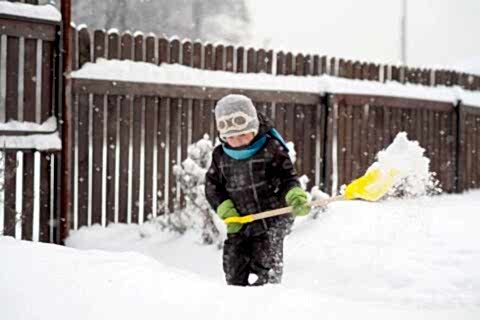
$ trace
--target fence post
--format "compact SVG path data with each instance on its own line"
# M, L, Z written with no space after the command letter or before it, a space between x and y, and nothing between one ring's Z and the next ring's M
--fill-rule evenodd
M461 102L458 102L455 109L456 119L456 138L455 161L455 170L454 191L457 193L461 193L464 189L464 180L462 175L463 169L463 162L464 160L462 156L462 147L464 143L464 132L463 128L465 119L464 115L461 109L462 107Z

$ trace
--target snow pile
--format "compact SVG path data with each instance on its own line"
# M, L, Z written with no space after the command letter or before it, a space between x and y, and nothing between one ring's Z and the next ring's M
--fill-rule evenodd
M19 2L13 3L4 1L0 1L0 14L4 14L8 15L19 16L38 19L58 22L61 21L61 13L52 5L35 5L20 3Z
M379 168L383 172L389 172L393 169L396 174L395 183L391 190L388 194L394 196L407 196L411 197L437 193L441 191L438 185L438 181L435 179L434 174L429 171L429 166L430 160L424 156L425 149L421 148L417 141L409 141L406 132L399 132L392 143L386 149L379 152L377 156L379 160L372 164L368 170L375 168Z
M458 87L433 87L411 84L402 84L395 82L382 83L377 81L355 80L334 77L326 75L316 76L271 75L271 74L236 73L221 71L202 70L176 64L163 64L159 66L150 63L130 61L110 60L100 58L94 63L87 63L79 70L72 72L71 77L79 79L90 79L165 84L170 84L205 87L260 90L273 91L301 92L319 94L331 93L356 94L397 97L445 102L456 104L458 100L468 99L472 106L480 106L480 92L468 92Z

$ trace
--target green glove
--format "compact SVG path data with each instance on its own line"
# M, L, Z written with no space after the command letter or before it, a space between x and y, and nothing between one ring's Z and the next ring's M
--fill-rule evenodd
M236 217L240 216L236 209L232 200L228 199L227 199L218 206L217 211L218 216L223 220L230 217ZM240 231L242 227L242 223L231 223L227 224L227 233L230 234L236 233Z
M293 214L297 216L305 216L310 212L311 208L308 203L308 199L307 194L304 190L299 187L294 187L289 190L285 198L288 205L293 207Z

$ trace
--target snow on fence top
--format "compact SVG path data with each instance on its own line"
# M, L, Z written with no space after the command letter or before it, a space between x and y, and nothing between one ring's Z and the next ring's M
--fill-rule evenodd
M57 128L57 119L54 117L50 117L45 122L40 123L13 121L9 121L5 123L0 123L0 148L5 149L32 149L41 151L44 150L61 150L61 140ZM19 132L19 135L1 135L2 131ZM21 135L26 132L30 134L27 135Z
M49 117L46 121L42 123L26 122L15 121L15 120L4 123L0 123L0 131L14 131L47 132L54 132L57 128L57 122L56 117Z
M150 63L129 61L109 60L99 58L96 63L87 63L79 70L72 72L72 78L80 78L119 81L141 82L165 84L188 85L194 86L259 90L288 91L314 93L318 93L318 78L310 77L282 76L274 76L263 73L255 74L251 73L247 74L238 74L230 72L220 71L200 70L177 64L164 64L157 66Z
M348 79L329 76L320 76L321 88L321 92L335 93L340 94L356 94L367 95L384 96L438 101L445 102L454 103L456 102L456 98L452 90L446 87L430 87L414 84L402 84L397 82L391 81L384 83L376 81L358 80Z
M49 150L60 150L61 148L62 142L58 133L58 132L47 134L35 134L23 136L0 136L0 149L14 149L18 150L27 149L31 149L40 151Z
M4 14L44 20L53 21L61 21L61 14L54 6L50 5L33 5L22 3L17 2L13 3L4 1L0 1L0 14Z
M469 106L476 107L480 107L480 92L476 92L464 90L458 87L456 87L457 93L457 98L462 101L463 104Z
M460 99L466 104L480 107L480 92L468 92L458 87L430 87L412 84L402 84L395 82L384 83L373 81L345 79L326 75L318 76L296 76L274 75L262 73L257 74L249 73L237 73L196 69L178 64L163 64L159 66L149 63L126 60L108 60L101 58L94 63L87 63L79 70L72 72L71 77L79 79L90 79L147 83L170 84L206 87L276 91L298 92L322 94L326 93L371 95L396 97L446 102L456 104Z

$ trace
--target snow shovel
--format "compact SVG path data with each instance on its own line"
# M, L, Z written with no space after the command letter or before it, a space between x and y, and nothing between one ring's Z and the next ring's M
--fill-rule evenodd
M317 200L310 203L310 206L314 207L325 206L332 202L340 200L346 200L361 199L369 201L376 201L388 192L395 182L395 178L399 175L399 171L394 169L390 169L386 172L378 168L375 168L370 170L363 176L350 183L346 188L344 194L329 198ZM234 223L246 224L258 220L285 214L292 212L292 207L283 207L285 208L276 209L263 212L262 213L252 214L240 217L231 217L224 219L225 224Z

